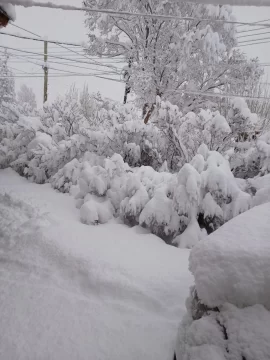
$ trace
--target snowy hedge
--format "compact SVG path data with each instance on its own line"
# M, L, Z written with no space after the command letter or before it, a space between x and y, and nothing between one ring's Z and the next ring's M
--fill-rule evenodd
M124 105L102 98L99 94L89 95L86 88L80 98L74 86L64 97L60 97L50 104L45 104L43 110L36 117L22 116L11 107L5 119L0 125L0 168L11 167L20 174L37 183L50 182L55 189L74 194L79 186L80 192L77 196L77 206L80 210L82 221L88 224L95 224L107 222L113 217L119 217L127 224L131 226L139 224L169 243L182 247L192 248L206 233L211 233L229 220L254 206L270 200L269 184L265 180L262 185L257 184L257 178L241 180L235 178L234 174L244 167L251 169L254 163L258 176L266 175L270 171L269 132L254 139L254 128L257 121L256 115L251 113L245 101L241 99L231 101L228 121L218 111L202 110L197 113L191 112L183 115L178 107L158 98L149 124L145 125L141 120L136 108L130 105Z
M250 188L254 189L256 185L259 193L259 184L252 186L244 181L240 182L235 179L230 169L228 161L217 152L209 150L204 144L198 149L198 153L189 164L184 165L178 173L172 174L165 171L157 172L151 167L130 167L118 153L109 158L101 157L91 153L86 153L80 160L74 159L57 172L51 179L52 186L61 191L76 194L76 204L80 211L82 221L87 224L94 224L105 223L113 217L120 217L128 226L140 225L148 229L168 243L172 243L180 247L191 248L207 233L211 233L227 221L249 209L258 202L258 197L252 195ZM261 186L266 191L266 180Z

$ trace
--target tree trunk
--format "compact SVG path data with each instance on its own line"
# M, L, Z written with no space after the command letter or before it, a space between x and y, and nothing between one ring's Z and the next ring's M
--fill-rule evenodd
M153 112L154 108L154 104L152 104L150 109L148 109L148 104L145 104L143 108L143 113L144 123L147 124Z
M126 85L128 84L126 82L124 97L123 104L126 104L127 103L127 99L128 95L129 94L131 90L130 86Z

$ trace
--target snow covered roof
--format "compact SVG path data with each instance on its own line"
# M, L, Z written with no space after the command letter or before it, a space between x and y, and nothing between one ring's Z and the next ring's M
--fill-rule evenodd
M15 7L12 5L8 3L6 4L0 4L0 10L2 9L4 12L8 17L11 21L15 21L16 19L16 14Z
M195 278L195 282L198 295L204 304L212 308L221 306L226 303L230 303L240 307L251 306L255 304L259 304L263 305L270 311L270 221L270 203L255 207L230 221L204 240L203 240L192 250L190 258L190 269Z
M188 2L191 2L205 4L213 4L226 5L245 6L270 6L270 0L188 0Z

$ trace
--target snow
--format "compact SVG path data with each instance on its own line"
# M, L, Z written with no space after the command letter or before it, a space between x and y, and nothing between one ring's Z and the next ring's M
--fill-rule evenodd
M226 304L219 309L219 312L208 312L208 315L194 321L189 315L186 315L179 330L178 343L176 351L177 355L177 359L202 360L269 360L270 348L270 334L269 330L270 314L262 305L256 305L242 309L240 309L231 304ZM226 329L226 336L224 336L224 329Z
M42 124L39 118L38 117L24 116L20 116L18 121L17 123L18 125L23 127L23 128L31 130L32 129L36 131L40 130L42 128Z
M192 250L190 258L190 269L195 278L195 282L198 295L204 304L212 308L228 302L240 307L249 306L256 304L264 305L270 311L270 244L269 240L270 226L269 222L270 216L270 202L269 203L256 207L230 221L216 231L207 238L203 240Z
M58 193L47 184L43 185L32 184L11 170L0 170L0 254L1 258L0 279L0 328L5 330L0 332L0 359L34 359L58 359L135 360L172 360L175 346L175 334L184 310L184 302L193 279L187 271L189 251L167 246L163 241L139 227L129 228L113 221L105 225L93 226L86 226L80 222L80 211L76 209L74 199L66 194Z
M231 359L238 359L242 358L258 360L265 360L269 359L270 349L270 334L269 330L270 316L270 312L265 309L262 305L256 305L243 309L239 309L229 303L223 306L220 318L223 324L225 325L228 332L229 339L228 344L228 349Z
M10 19L10 20L15 21L16 19L16 14L15 7L12 5L8 3L7 4L1 4L1 7L6 13ZM4 1L0 1L2 2ZM5 0L4 2L5 3Z
M45 133L37 131L36 133L36 137L28 144L27 149L30 150L34 150L38 148L39 146L43 146L49 148L52 146L52 137L49 135Z

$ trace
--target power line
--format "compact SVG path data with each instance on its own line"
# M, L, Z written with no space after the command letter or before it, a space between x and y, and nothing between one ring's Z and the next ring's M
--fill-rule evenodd
M262 28L254 29L247 30L241 31L237 31L237 34L245 33L250 32L254 32L262 30L265 30L265 27L260 27Z
M42 56L45 54L43 52L43 54L35 52L23 50L18 49L1 45L0 44L0 48L5 48L3 49L11 50L28 54L36 54ZM120 70L114 66L110 66L100 63L96 62L92 62L92 63L84 61L80 61L80 63L82 63L96 65L103 67L106 67L114 69L116 71ZM50 57L57 59L70 61L73 62L77 63L78 62L76 59L70 58L70 59L68 58L51 55Z
M124 83L124 81L116 79L105 77L98 74L79 74L73 73L75 74L66 74L52 75L48 75L49 79L51 77L74 77L81 76L92 77L96 77L102 79L108 80L121 83ZM0 79L11 78L42 78L44 77L43 73L42 75L33 75L35 76L29 75L24 75L6 76L0 76Z
M31 63L37 65L42 66L42 64L39 64L32 61L30 60L38 60L35 58L29 57L17 55L10 53L8 53L8 55L15 58L22 59L21 61L16 61L16 63ZM48 63L51 64L65 65L69 67L84 69L89 70L102 71L104 70L100 70L93 68L84 66L74 65L69 63L63 62L59 62L50 60ZM10 60L11 62L15 62L14 60ZM115 75L115 72L111 72L114 73ZM3 51L2 53L4 53Z
M237 37L237 39L243 38L256 36L268 34L270 33L270 31L266 31L268 32L257 33L259 34L253 34L245 35Z
M224 93L226 94L214 93L207 92L193 91L183 90L182 93L190 95L194 95L211 97L228 98L242 98L248 100L266 101L270 101L270 97L251 96L246 96L230 94Z
M115 72L106 71L102 71L97 69L84 67L84 69L96 71L97 71L101 72L99 73L100 75L105 74L110 75L108 74L115 75L116 75ZM49 69L58 71L62 72L75 74L75 72L72 72L68 70L59 69L54 67L50 66L50 61L48 67ZM26 60L25 63L28 63L26 62L33 64L37 66L42 67L45 65L40 63L40 64L30 60ZM19 55L7 54L14 57L23 58L23 57ZM69 65L77 68L81 68L81 67L74 65ZM55 62L54 63L61 65L63 64L56 62ZM2 52L1 50L0 53L4 54L3 50ZM81 75L83 75L82 72Z
M31 1L27 0L23 2L23 4L21 0L10 0L9 3L16 5L27 7L38 7L54 9L58 9L68 11L81 11L93 13L103 13L108 15L121 16L141 17L158 19L169 20L192 21L215 22L220 22L224 23L240 25L257 26L256 23L249 23L245 22L231 21L223 19L211 18L210 19L191 17L181 17L172 15L168 15L149 13L142 13L134 12L134 13L126 11L118 11L110 9L100 9L88 7L78 7L70 5L63 5L53 4L52 2L42 3L32 0ZM261 24L265 27L270 27L270 24Z
M40 61L39 60L31 56L27 56L26 54L20 55L9 52L8 55L12 57L21 59L23 60L19 62L21 63L25 63L30 62L36 65L42 66L43 62L40 64L36 63L31 60L38 61ZM62 65L65 65L69 67L80 68L88 70L103 71L101 70L100 70L88 67L85 67L64 62L59 62L51 60L48 62L50 63ZM210 64L208 65L222 66L226 67L229 69L236 69L239 67L240 63L238 64ZM270 66L270 63L257 63L257 65L262 67L266 67ZM76 63L81 63L81 61L76 61ZM41 56L44 54L39 54L37 55ZM84 60L82 63L85 64ZM4 54L4 51L1 52ZM68 61L70 61L69 58ZM117 74L114 72L113 72L113 73ZM96 64L91 64L94 65Z
M61 42L63 43L59 42L53 42L56 44L60 47L61 47L68 50L69 51L73 53L78 54L81 56L81 54L80 54L76 51L72 49L70 49L63 45L61 45L65 43ZM87 58L85 59L89 59L91 60L98 65L99 65L99 62L93 59L91 59L88 55L87 57L84 53L83 57ZM113 66L111 65L106 65L103 64L99 66L105 66L109 68L113 68ZM32 32L29 33L31 33L39 38L41 38L41 36ZM29 32L28 30L21 27L19 27L23 30ZM37 39L33 39L33 38L30 40L39 40ZM47 39L46 41L48 42Z
M238 47L243 47L247 46L256 45L270 43L270 41L265 41L263 42L259 42L247 44L241 45L236 46Z
M27 74L32 74L30 73L25 71L12 67L9 65L8 64L8 68L12 69L13 70L21 72Z
M68 50L69 51L78 55L85 57L86 59L90 59L94 63L97 65L110 68L115 68L111 65L108 65L100 63L100 62L90 58L89 56L83 55L72 49L70 49L62 45L63 44L65 44L58 41L50 41L55 44L56 44L61 47ZM33 34L41 39L32 38L26 37L19 35L12 34L0 32L2 34L29 40L40 41L44 42L45 40L41 38L41 36L32 32L29 33ZM29 32L27 29L21 27L19 28L23 30ZM50 55L50 57L55 57L57 56ZM70 43L66 43L69 45L70 45ZM41 55L44 56L44 54ZM69 60L72 61L74 60ZM74 61L76 61L75 59Z
M246 40L244 41L238 42L238 44L241 44L255 41L268 40L270 39L270 37L265 37L263 38L259 38Z
M75 46L79 47L83 47L82 46L77 44L66 42L59 41L55 40L46 40L42 38L38 39L37 38L33 38L17 34L13 34L5 32L0 31L0 34L13 37L29 40L31 40L41 42L47 41L48 43L57 44L63 44Z
M270 21L270 19L264 19L266 20L262 20L254 22L253 23L255 27L257 25L255 24L259 24L263 26L264 26L264 24L260 24L267 21ZM241 25L237 26L237 27L246 26L243 24L239 24Z

